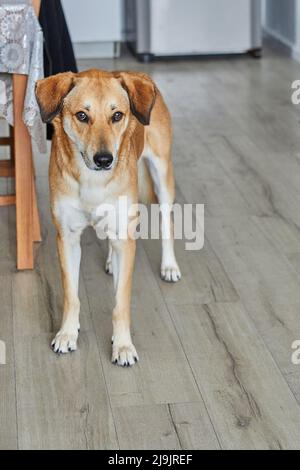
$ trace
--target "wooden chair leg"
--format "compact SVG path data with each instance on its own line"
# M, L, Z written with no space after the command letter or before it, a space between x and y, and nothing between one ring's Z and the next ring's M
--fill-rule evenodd
M32 4L34 9L37 16L39 16L39 13L41 4L41 0L32 0Z
M14 132L15 162L16 209L17 241L17 269L33 269L33 184L32 161L32 152L30 136L22 118L27 81L27 76L14 74L13 79Z
M41 233L41 229L39 215L37 202L37 198L35 181L34 172L32 174L32 222L33 240L34 242L38 242L42 241Z
M10 160L13 167L14 167L14 157L15 153L14 138L14 130L12 126L9 126L9 130L10 148Z

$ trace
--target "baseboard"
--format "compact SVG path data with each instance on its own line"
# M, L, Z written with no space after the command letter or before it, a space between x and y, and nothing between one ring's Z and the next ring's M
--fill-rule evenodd
M77 42L73 43L74 51L75 55L77 59L91 59L112 58L116 58L120 56L120 42Z
M296 49L293 49L292 52L292 58L297 61L300 62L300 50Z
M300 50L296 48L294 44L285 37L278 32L274 30L271 28L264 26L264 32L270 37L276 39L274 40L278 42L281 44L289 51L292 58L300 62Z

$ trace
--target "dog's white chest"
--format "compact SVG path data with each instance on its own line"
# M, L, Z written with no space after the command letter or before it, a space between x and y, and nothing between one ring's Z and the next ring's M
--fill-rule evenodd
M79 193L79 202L83 210L87 212L92 214L99 205L103 204L105 200L106 196L105 191L101 188L85 184L80 186Z
M74 232L83 230L88 225L93 226L96 231L99 238L104 238L113 236L117 237L118 229L118 198L113 197L112 193L105 186L85 183L78 186L76 193L73 197L67 197L63 196L56 200L55 207L55 214L62 225L68 231Z

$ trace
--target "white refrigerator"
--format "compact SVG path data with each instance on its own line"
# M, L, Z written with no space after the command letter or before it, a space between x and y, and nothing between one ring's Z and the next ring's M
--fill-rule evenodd
M77 58L94 58L115 57L119 56L120 44L122 40L122 28L123 0L62 0L62 2L72 41L73 41L75 54Z
M261 0L126 0L126 26L129 40L139 58L145 61L149 60L153 57L182 56L243 53L252 51L254 55L259 56L261 51Z

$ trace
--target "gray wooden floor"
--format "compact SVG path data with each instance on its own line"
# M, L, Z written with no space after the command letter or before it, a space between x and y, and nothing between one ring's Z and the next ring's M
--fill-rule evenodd
M156 240L138 243L133 295L133 336L142 361L129 371L110 364L111 311L113 304L112 280L103 271L106 247L98 241L90 230L84 234L80 290L82 313L79 349L75 354L58 357L51 352L49 344L60 323L62 300L54 230L50 220L47 187L47 157L36 155L38 189L43 229L43 242L36 248L36 271L16 273L15 266L14 208L0 208L0 338L7 344L7 365L0 367L0 448L5 449L280 449L300 448L300 367L291 363L291 343L300 336L300 109L291 104L291 81L300 78L300 64L269 49L261 62L248 58L161 63L144 66L131 59L81 62L81 68L97 67L145 70L151 73L166 97L174 120L174 155L178 202L205 203L205 246L201 252L186 252L182 243L177 244L178 258L184 278L178 285L167 285L159 279L160 244ZM8 183L1 181L1 189L5 190Z

